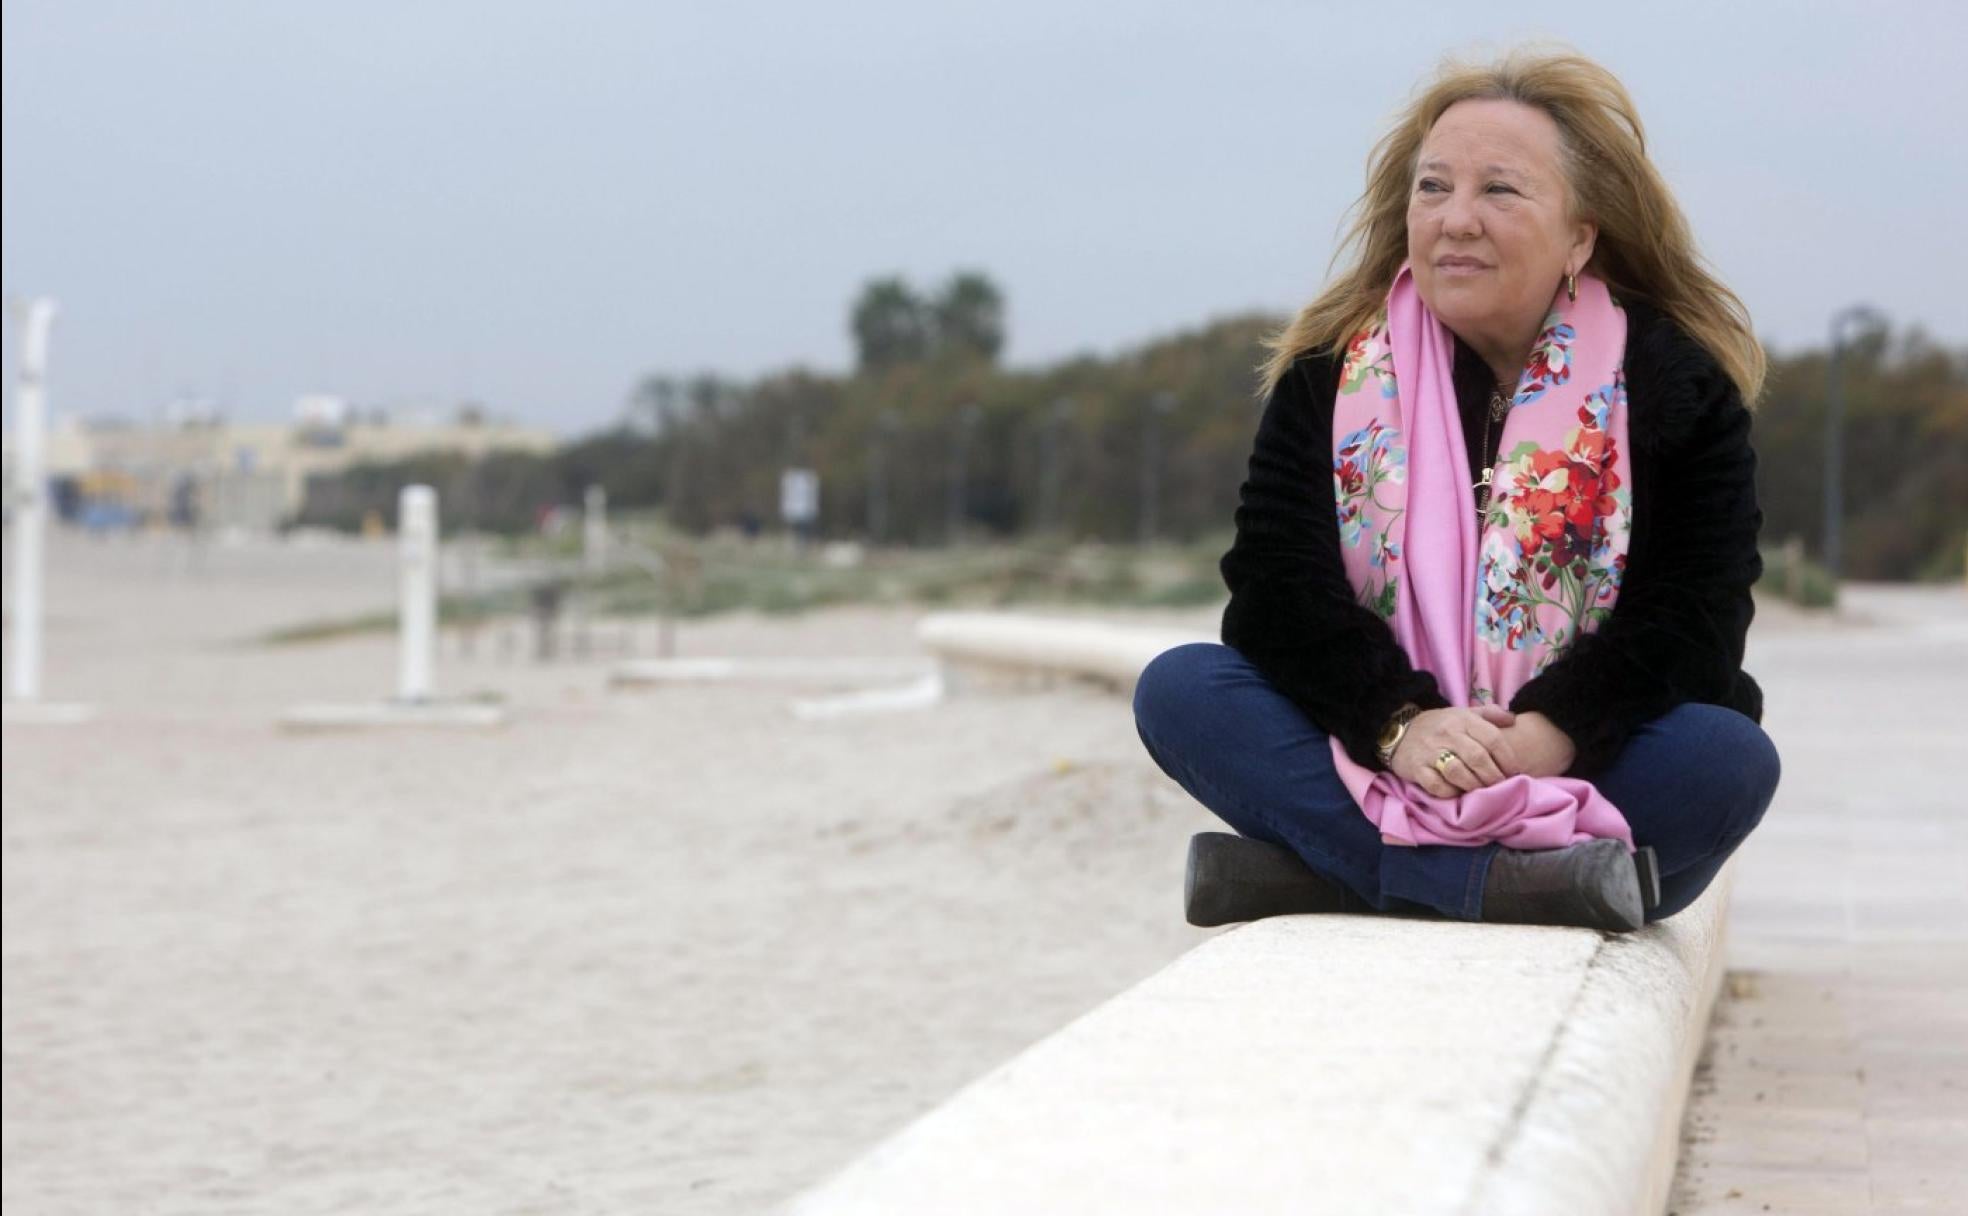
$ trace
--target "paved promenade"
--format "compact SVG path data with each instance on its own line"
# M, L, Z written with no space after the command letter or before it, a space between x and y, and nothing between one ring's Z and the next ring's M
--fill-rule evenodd
M1968 1212L1968 817L1963 768L1968 736L1968 599L1959 588L1858 588L1847 590L1838 626L1753 629L1748 664L1768 692L1766 723L1781 750L1785 771L1775 805L1740 855L1726 983L1684 1124L1684 1152L1670 1210L1681 1216L1733 1213L1830 1213Z

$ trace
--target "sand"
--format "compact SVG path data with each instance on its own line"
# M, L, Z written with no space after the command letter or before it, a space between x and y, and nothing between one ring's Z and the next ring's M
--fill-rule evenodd
M44 696L96 705L93 725L6 729L4 756L4 1200L11 1212L757 1211L815 1181L963 1084L1203 938L1180 919L1180 870L1188 834L1216 825L1146 758L1123 699L1082 686L973 693L922 712L817 722L793 719L788 686L609 691L606 658L537 663L447 647L436 669L440 692L504 695L514 718L504 731L282 735L275 717L301 701L378 701L393 687L393 639L373 636L275 648L251 640L273 627L391 606L394 561L388 544L207 546L195 562L176 541L57 538L52 548ZM792 617L734 616L680 627L678 655L913 655L916 609L856 608ZM1216 610L1134 615L1209 632Z

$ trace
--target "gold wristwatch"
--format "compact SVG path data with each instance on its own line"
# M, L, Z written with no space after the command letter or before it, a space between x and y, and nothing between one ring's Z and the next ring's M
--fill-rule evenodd
M1391 715L1380 733L1377 744L1377 755L1383 766L1391 766L1393 756L1409 725L1421 710L1416 704L1410 702L1404 704Z

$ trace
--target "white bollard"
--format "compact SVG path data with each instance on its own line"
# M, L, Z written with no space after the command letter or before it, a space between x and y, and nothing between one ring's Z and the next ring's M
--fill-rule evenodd
M398 684L396 698L377 704L319 704L298 706L281 716L281 726L294 730L334 730L373 727L503 727L507 716L502 707L470 700L445 702L434 697L432 670L436 639L440 562L437 493L430 486L414 485L400 491L398 510L398 536L400 576Z
M590 575L604 572L607 561L606 500L605 487L592 485L586 488L584 498L584 516L583 547L585 568Z
M21 328L16 424L16 499L14 505L13 633L8 697L18 702L34 701L39 695L41 650L43 549L47 500L44 463L45 409L44 379L49 331L57 308L53 300L43 297L11 308Z
M427 485L406 486L399 495L400 631L398 701L423 704L432 698L432 659L435 641L438 525L436 491Z

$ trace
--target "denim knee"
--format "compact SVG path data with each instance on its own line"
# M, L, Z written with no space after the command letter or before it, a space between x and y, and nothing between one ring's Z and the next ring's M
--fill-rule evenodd
M1185 710L1194 710L1208 694L1209 674L1222 660L1229 649L1219 643L1197 642L1180 645L1159 654L1145 667L1138 678L1133 695L1133 709L1138 731L1145 738L1151 734L1165 734Z
M1726 814L1716 844L1725 847L1738 843L1752 831L1771 802L1781 777L1781 759L1771 738L1755 721L1732 709L1701 703L1687 703L1672 710L1673 728L1686 732L1691 762L1703 773Z

